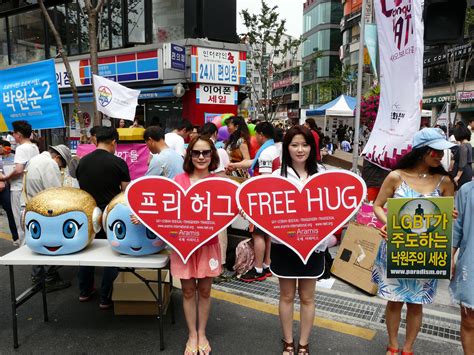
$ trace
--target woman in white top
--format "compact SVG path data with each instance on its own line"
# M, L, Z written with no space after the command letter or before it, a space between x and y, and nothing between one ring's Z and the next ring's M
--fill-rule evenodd
M271 252L271 272L279 278L280 291L279 308L280 319L283 331L283 355L298 354L309 354L309 337L313 324L315 312L314 294L316 281L324 272L324 252L314 252L305 266L301 260L293 251L284 245L273 241ZM277 170L273 173L286 177L291 181L303 184L313 175L318 172L316 160L316 144L312 133L306 128L302 126L294 126L288 130L283 140L281 169ZM296 288L299 294L301 319L300 326L300 336L296 353L293 338L293 311Z

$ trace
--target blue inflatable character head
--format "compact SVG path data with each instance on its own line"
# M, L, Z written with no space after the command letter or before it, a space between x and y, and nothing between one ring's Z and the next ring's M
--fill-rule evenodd
M109 203L104 212L103 219L103 227L106 232L109 242L113 250L122 254L131 255L147 255L156 253L164 249L166 245L160 238L141 224L133 224L130 217L133 214L128 205L124 194L120 193Z
M92 196L88 193L80 189L68 187L46 189L32 198L27 204L24 217L26 245L36 253L48 255L63 255L78 252L90 244L101 227L100 222L101 212Z

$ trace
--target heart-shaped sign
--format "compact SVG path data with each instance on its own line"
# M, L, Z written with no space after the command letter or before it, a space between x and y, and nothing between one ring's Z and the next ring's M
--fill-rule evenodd
M305 264L320 243L343 225L356 213L365 197L366 193L366 185L358 175L342 170L324 172L313 176L303 185L296 184L283 177L277 176L260 176L244 182L237 191L237 198L239 206L253 223L267 233L293 250Z
M198 248L210 240L232 223L238 213L237 204L235 198L238 184L229 179L215 177L201 180L186 191L174 181L167 178L156 176L146 176L133 181L127 188L126 197L130 208L140 221L174 249L185 263Z

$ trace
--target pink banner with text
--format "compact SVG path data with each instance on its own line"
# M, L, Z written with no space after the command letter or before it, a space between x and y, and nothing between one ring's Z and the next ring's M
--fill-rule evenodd
M127 143L123 144L118 144L116 150L115 155L123 159L127 163L130 172L130 176L132 180L136 179L145 175L148 167L147 162L148 164L149 151L146 146L146 144L134 143ZM95 145L91 144L79 144L77 150L77 156L82 157L95 150L96 149Z

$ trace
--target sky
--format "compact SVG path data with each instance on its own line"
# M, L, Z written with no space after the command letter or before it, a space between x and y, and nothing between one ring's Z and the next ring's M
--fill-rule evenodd
M286 24L287 34L298 37L302 34L303 5L306 1L302 0L265 0L268 6L272 7L276 5L279 6L277 10L280 14L280 18L286 19ZM237 0L237 30L238 34L245 32L245 29L240 13L244 9L248 9L251 14L258 14L261 8L261 0Z

